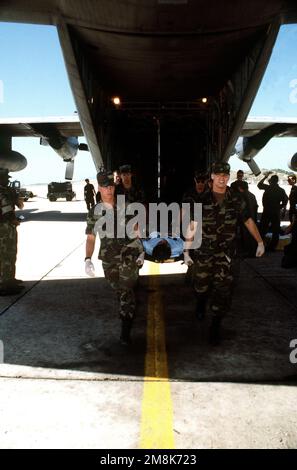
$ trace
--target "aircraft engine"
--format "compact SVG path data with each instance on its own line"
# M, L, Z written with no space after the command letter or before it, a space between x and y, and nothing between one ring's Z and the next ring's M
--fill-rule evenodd
M0 168L5 169L6 169L10 172L19 171L23 170L27 165L27 160L23 155L18 152L11 150L10 150L0 154Z
M288 167L293 171L296 172L297 170L297 153L295 153L291 158L288 163Z
M65 179L72 180L74 171L74 160L77 154L78 150L84 151L88 151L88 145L83 143L79 144L78 137L74 136L70 137L64 137L59 134L55 131L51 130L51 135L48 137L43 137L39 140L41 145L50 145L55 151L63 160L66 164Z
M248 164L249 167L256 177L257 176L261 173L261 171L258 166L254 159L258 152L259 151L251 146L250 147L250 142L249 138L245 137L239 137L239 138L235 146L233 154L235 153L238 157L241 160Z

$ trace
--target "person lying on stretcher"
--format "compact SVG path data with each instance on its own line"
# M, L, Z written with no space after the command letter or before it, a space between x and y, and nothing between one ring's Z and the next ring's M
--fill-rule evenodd
M174 261L184 260L185 264L193 263L187 252L184 252L184 244L183 240L179 237L161 237L158 232L152 232L147 240L142 240L141 239L144 251L139 255L136 261L138 266L142 266L144 262L144 259L158 263Z

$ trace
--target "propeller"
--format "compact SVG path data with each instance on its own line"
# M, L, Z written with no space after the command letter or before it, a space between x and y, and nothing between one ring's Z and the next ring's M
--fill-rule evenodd
M74 160L72 160L66 163L65 178L67 180L71 180L73 179L74 169Z
M78 137L74 136L66 137L63 136L54 129L47 127L46 129L47 133L47 137L43 136L40 140L40 145L47 145L51 146L62 159L65 163L66 161L65 179L72 180L74 172L74 160L76 156L78 150L83 151L89 151L88 145L85 143L78 143Z
M257 164L253 158L252 158L248 161L245 162L248 164L248 165L250 169L253 173L256 177L257 176L261 173L261 171Z

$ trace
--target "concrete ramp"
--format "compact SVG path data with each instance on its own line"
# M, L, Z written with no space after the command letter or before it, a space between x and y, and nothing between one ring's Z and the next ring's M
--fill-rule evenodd
M24 212L26 222L19 227L19 250L16 277L24 279L26 288L20 296L0 297L0 361L3 344L4 362L0 366L0 448L177 448L183 449L214 448L296 448L297 439L295 414L296 402L297 364L290 363L290 341L297 336L297 313L296 309L297 269L285 270L280 267L281 253L266 254L262 259L249 259L242 262L240 279L236 284L232 308L223 325L224 342L217 348L209 347L207 340L210 317L199 323L194 316L195 302L190 286L185 283L185 267L178 263L162 264L144 263L137 291L138 313L133 330L133 345L125 349L119 344L120 324L117 314L117 304L110 288L104 279L101 264L93 257L97 278L87 278L84 272L85 241L83 215L86 206L83 201L49 203L41 197Z
M169 380L248 382L294 382L297 378L297 366L289 362L290 340L297 337L297 311L293 301L297 288L296 270L284 270L280 268L280 253L265 256L262 260L251 259L242 263L240 279L236 286L232 308L223 325L224 340L221 346L213 348L208 345L207 334L210 317L199 323L194 316L195 303L190 286L186 285L184 274L172 274L157 276L152 288L150 276L141 276L137 291L138 303L138 314L134 325L132 346L126 350L119 344L120 324L117 313L118 308L111 289L103 278L93 279L54 279L48 278L36 284L28 283L28 290L9 307L7 298L0 321L1 329L1 338L4 344L5 364L0 371L4 376L7 365L26 366L50 370L65 370L67 375L89 378L89 373L98 374L98 379L110 378L116 380L120 377L132 377L136 380L143 380L147 337L146 321L149 307L149 299L157 289L160 294L165 325L165 342L168 358ZM31 374L37 374L32 368Z

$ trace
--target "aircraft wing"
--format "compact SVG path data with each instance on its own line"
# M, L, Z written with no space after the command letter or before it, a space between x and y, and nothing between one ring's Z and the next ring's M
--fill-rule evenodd
M270 128L274 133L273 137L297 137L297 117L279 117L273 118L270 116L262 116L260 117L248 117L243 127L241 134L243 136L252 136L258 133L263 130Z
M0 134L4 134L13 137L47 137L49 131L54 132L55 131L65 137L76 136L83 136L83 133L78 116L50 116L52 117L20 118L0 118Z
M261 116L263 117L248 117L242 129L241 134L236 143L232 154L236 154L239 158L247 163L252 171L256 176L261 173L259 168L254 159L254 158L263 147L274 137L297 137L297 118L293 117L285 118L276 118ZM287 166L296 172L297 166L297 154L294 154Z
M11 149L11 141L12 137L41 137L40 144L51 146L56 153L67 163L65 178L72 179L74 168L74 159L78 150L88 150L87 144L79 144L78 140L78 136L83 136L82 128L78 116L58 116L30 118L0 118L0 166L10 168L15 168L18 163L16 162L12 165L13 152Z

